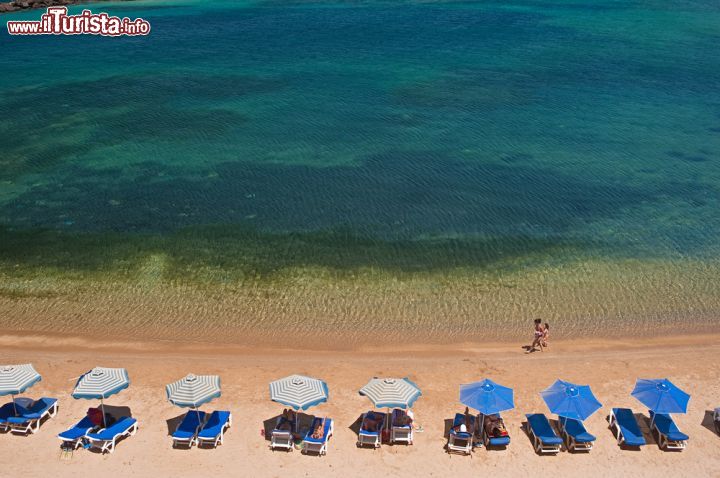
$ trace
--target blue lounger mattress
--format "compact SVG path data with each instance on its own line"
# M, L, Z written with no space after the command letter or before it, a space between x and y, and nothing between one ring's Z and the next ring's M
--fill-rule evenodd
M137 421L135 418L127 417L122 417L115 424L96 433L90 433L85 436L90 439L100 441L110 441L117 435L125 432L133 426Z
M668 414L655 414L650 410L650 416L658 430L664 435L666 436L669 441L679 442L688 440L689 436L681 432Z
M560 417L560 421L561 421L567 434L573 438L576 442L581 443L588 443L596 441L596 437L588 432L581 421L564 417Z
M527 414L526 417L528 421L528 425L534 434L546 445L558 445L562 444L562 440L555 432L552 428L547 418L544 414L536 413L538 414Z
M209 439L213 439L217 437L227 423L230 417L230 411L213 411L204 427L198 434L198 438Z

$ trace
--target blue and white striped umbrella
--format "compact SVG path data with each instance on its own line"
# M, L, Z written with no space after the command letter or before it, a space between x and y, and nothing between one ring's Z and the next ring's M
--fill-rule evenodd
M373 378L364 387L360 389L360 395L367 396L377 408L399 408L406 409L412 407L414 403L422 394L419 388L411 381L407 378L400 379L394 378Z
M219 376L213 375L204 375L198 376L190 374L185 377L173 383L166 385L166 389L168 400L173 404L180 407L185 407L196 408L221 396L221 388Z
M22 364L20 365L10 365L0 366L0 396L9 395L16 395L20 394L41 380L41 376L34 368L31 364Z
M321 403L327 402L329 393L327 384L323 381L318 379L300 375L292 375L282 379L271 382L269 386L271 400L278 402L291 407L297 410L306 410Z
M127 370L123 368L111 368L97 367L82 375L79 379L71 396L76 399L98 399L102 400L123 390L129 386L130 382Z

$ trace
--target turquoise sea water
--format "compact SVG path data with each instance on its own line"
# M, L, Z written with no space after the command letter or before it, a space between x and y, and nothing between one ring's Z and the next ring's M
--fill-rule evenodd
M204 236L206 248L219 247L212 238L236 227L278 237L309 237L261 252L269 270L283 266L272 262L277 253L298 265L344 267L400 267L415 270L466 265L483 267L510 256L542 256L549 264L582 258L715 261L720 244L720 5L712 0L524 1L443 2L439 1L142 1L91 5L92 10L150 20L153 32L147 37L128 38L0 36L0 225L6 246L0 246L0 258L7 264L87 265L85 243L76 250L67 243L110 233L131 237L171 238L181 230ZM306 253L314 235L346 241L326 253ZM372 250L365 241L400 245L404 253ZM39 11L5 16L1 19L38 18ZM167 240L154 248L174 254ZM49 252L58 247L64 254L62 261Z

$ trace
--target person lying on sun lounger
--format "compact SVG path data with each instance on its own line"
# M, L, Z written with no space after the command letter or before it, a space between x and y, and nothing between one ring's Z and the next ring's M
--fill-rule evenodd
M314 439L322 439L324 436L325 419L321 420L316 420L314 429L312 434L310 435Z
M503 419L499 415L496 414L492 415L484 415L484 425L485 431L489 437L500 437L507 436L508 433L505 427Z

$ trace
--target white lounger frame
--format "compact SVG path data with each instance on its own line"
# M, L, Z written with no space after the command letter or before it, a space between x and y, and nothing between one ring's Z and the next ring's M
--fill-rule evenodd
M558 420L558 426L561 432L561 436L565 441L568 451L582 451L589 452L593 447L593 442L577 442L572 436L567 433L566 429L561 420Z
M539 454L558 454L561 450L561 444L544 444L540 438L536 436L532 428L529 423L525 426L532 440L535 451Z
M46 417L52 418L56 416L58 409L58 401L54 401L56 402L38 418L29 419L25 424L13 424L9 423L7 425L12 433L20 434L35 433L39 430L41 422Z
M293 451L293 436L290 431L280 430L274 429L271 434L271 442L270 446L272 450L279 449L284 449L288 451Z
M684 440L678 441L672 441L668 439L667 435L662 434L659 430L654 422L652 424L652 430L657 434L658 440L657 440L659 448L666 450L684 450L688 444Z
M302 453L305 454L309 452L312 453L316 453L320 456L327 455L327 446L328 442L333 435L334 429L334 420L333 420L328 431L327 435L321 443L312 442L303 440L303 444Z
M65 444L68 446L72 446L73 450L75 450L79 448L83 445L83 440L85 437L84 435L72 440L66 439L58 436L58 438L62 441L65 446ZM85 433L87 433L86 434L90 432L91 428L88 428Z
M414 435L413 429L412 425L408 425L404 426L393 426L391 432L391 443L404 443L409 445L413 445Z
M197 437L197 446L211 445L214 447L224 443L224 433L231 427L232 423L232 414L228 415L228 419L221 429L219 434L213 438L207 438Z
M119 438L129 436L133 436L136 434L138 427L138 423L134 422L128 429L118 433L110 440L101 440L93 439L86 435L85 437L93 448L99 448L102 453L108 452L109 453L113 453L115 448L116 442ZM98 433L102 432L101 429Z
M367 446L371 446L374 448L379 448L381 445L381 431L377 434L368 434L363 432L361 429L358 435L357 447Z
M467 455L471 454L474 448L474 434L468 434L470 435L467 439L459 436L450 431L447 446L447 450L449 454L453 452ZM456 443L458 442L464 442L464 444Z

